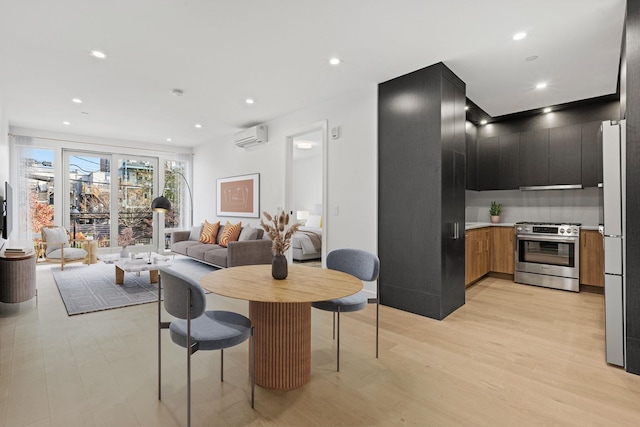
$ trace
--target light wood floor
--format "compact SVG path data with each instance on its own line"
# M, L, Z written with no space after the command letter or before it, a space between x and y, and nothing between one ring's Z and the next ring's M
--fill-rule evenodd
M193 358L193 425L214 426L552 426L636 426L640 424L640 378L604 362L603 295L584 293L579 294L515 284L490 277L467 290L467 304L441 322L381 306L381 359L374 359L375 307L343 316L341 373L335 373L335 345L331 338L331 314L313 310L312 381L301 389L280 393L256 387L256 409L250 410L246 344L225 351L225 383L219 381L219 352L197 352ZM164 338L163 401L157 400L156 331L156 304L152 304L68 317L47 266L38 266L39 308L33 301L16 305L0 304L0 426L185 426L185 351ZM247 303L208 295L209 306L247 313Z

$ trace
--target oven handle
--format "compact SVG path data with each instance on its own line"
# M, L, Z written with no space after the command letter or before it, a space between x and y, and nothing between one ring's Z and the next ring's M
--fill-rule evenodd
M554 242L565 243L577 243L579 239L579 236L572 237L566 238L568 237L550 236L518 235L515 237L519 240L525 240Z

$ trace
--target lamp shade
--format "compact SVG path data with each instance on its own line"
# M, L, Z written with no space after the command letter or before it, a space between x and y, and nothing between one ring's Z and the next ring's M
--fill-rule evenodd
M167 198L162 195L163 196L156 197L152 202L152 206L151 204L152 211L157 212L165 212L165 213L171 210L171 203Z

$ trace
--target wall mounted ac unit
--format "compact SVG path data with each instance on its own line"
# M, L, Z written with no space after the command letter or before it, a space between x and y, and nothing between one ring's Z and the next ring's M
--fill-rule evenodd
M239 132L234 135L234 141L236 146L239 147L244 148L265 143L267 142L267 125L259 125L244 130Z

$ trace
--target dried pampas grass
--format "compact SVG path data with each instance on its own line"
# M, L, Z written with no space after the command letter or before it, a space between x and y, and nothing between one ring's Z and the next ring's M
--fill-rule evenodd
M263 219L260 220L260 224L264 229L273 242L273 249L276 255L283 255L290 247L292 235L299 229L300 224L296 223L287 228L290 218L289 214L283 211L280 214L272 216L264 210L263 214L266 220L273 224L265 223Z

